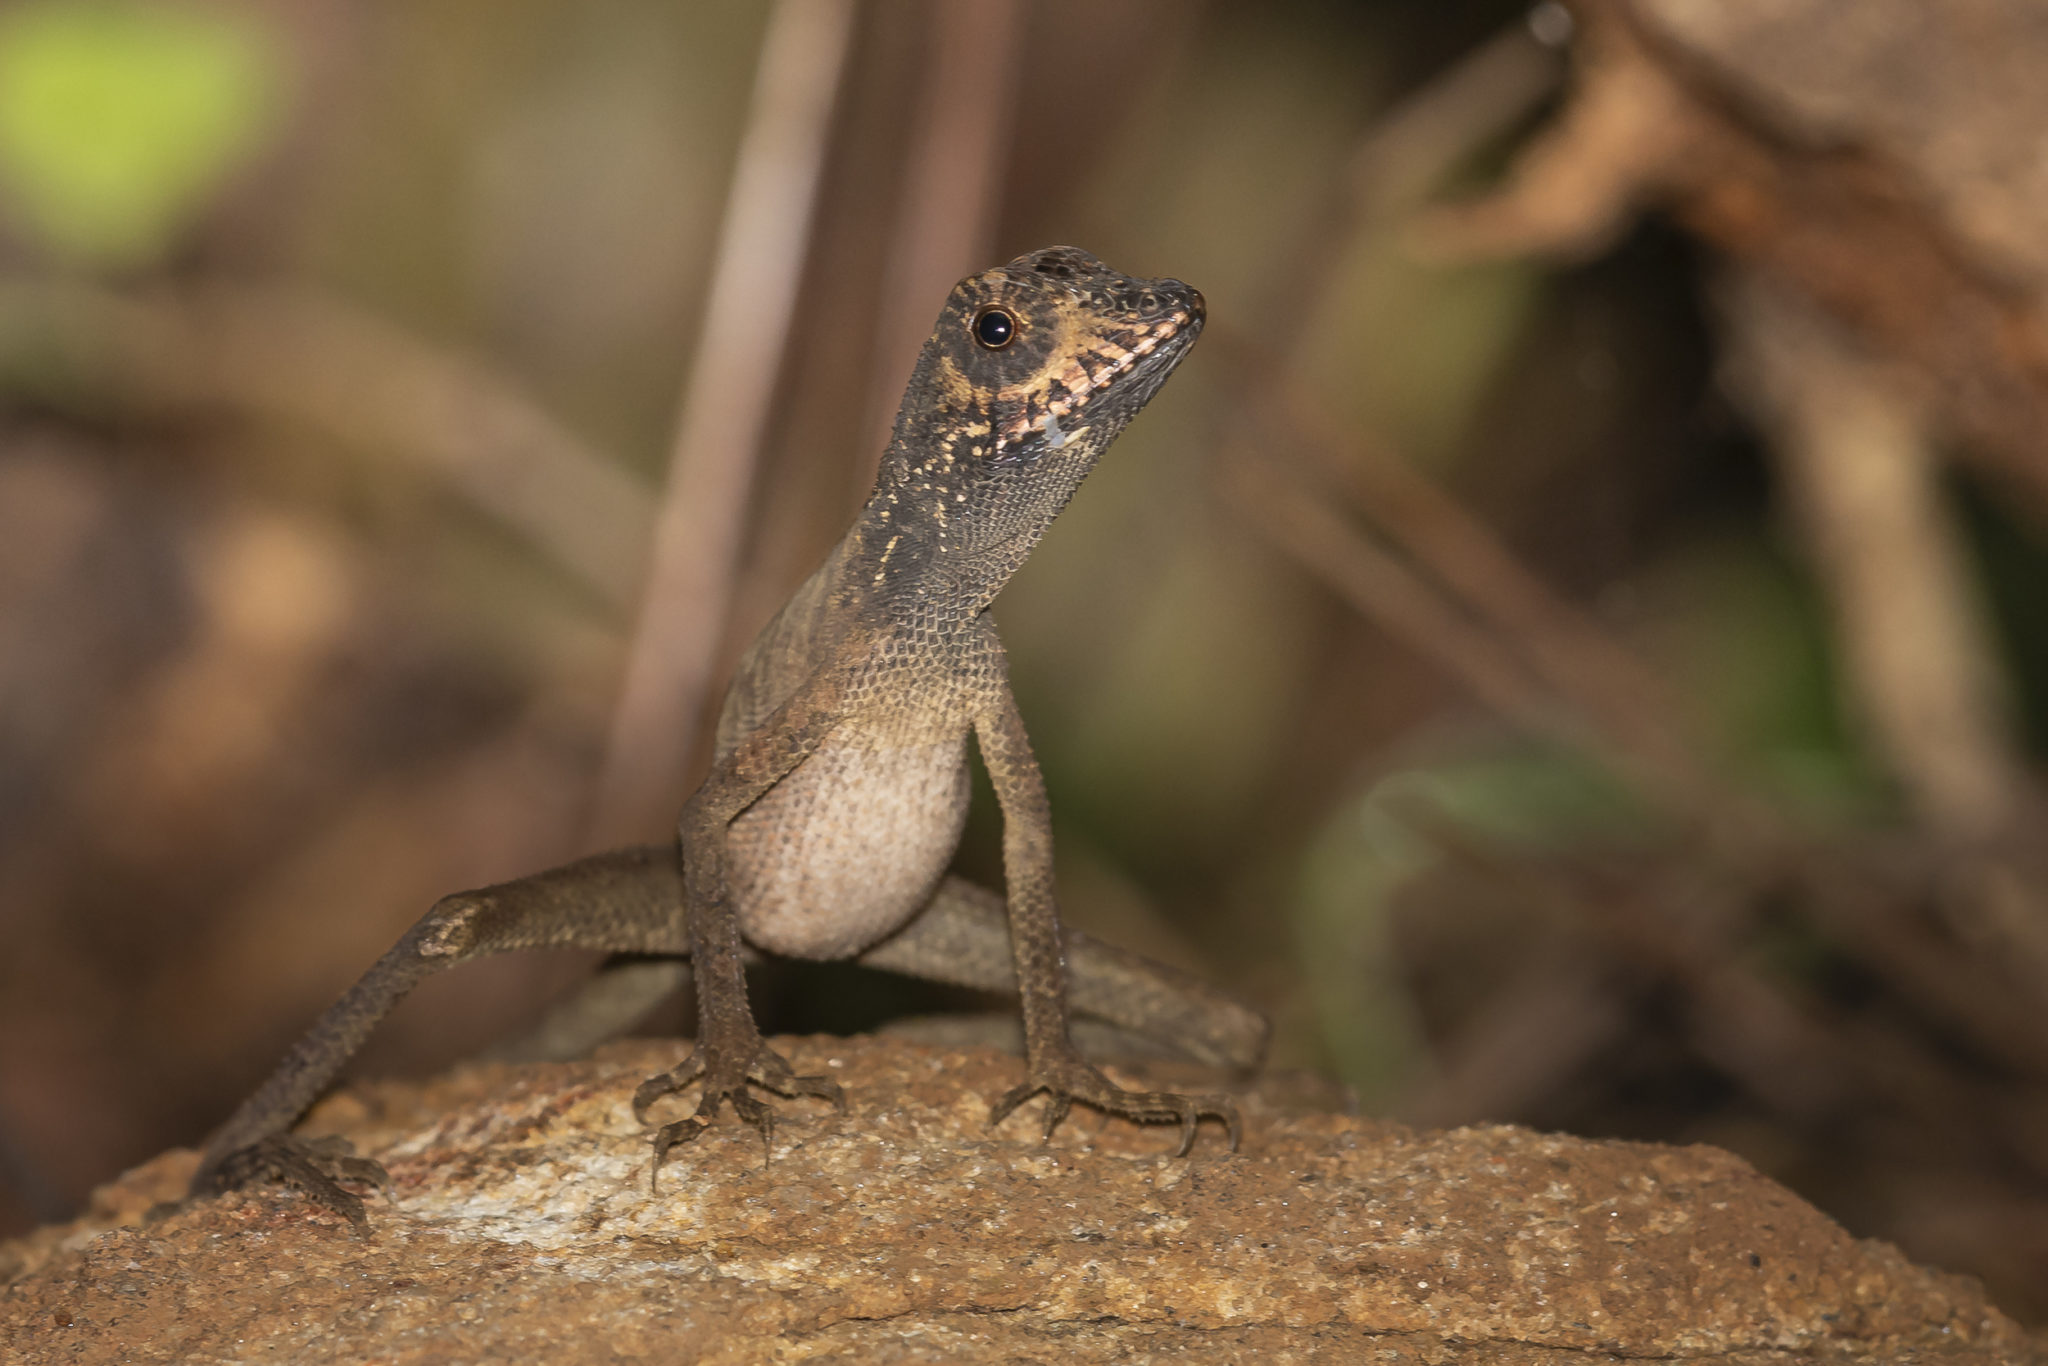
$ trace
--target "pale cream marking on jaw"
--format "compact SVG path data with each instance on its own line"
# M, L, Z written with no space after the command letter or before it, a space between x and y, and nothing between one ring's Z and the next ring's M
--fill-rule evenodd
M1077 395L1107 386L1115 377L1129 370L1140 357L1156 347L1156 339L1149 337L1143 339L1132 349L1126 349L1106 341L1100 343L1101 349L1090 354L1105 362L1089 375L1086 382L1075 387ZM1056 411L1063 411L1054 405Z
M1138 360L1154 352L1161 343L1174 337L1191 318L1186 311L1178 311L1162 321L1127 349L1097 338L1104 350L1093 354L1110 361L1091 375L1076 357L1070 357L1062 373L1052 377L1069 391L1069 399L1048 401L1046 419L1036 421L1029 414L1005 426L995 442L992 456L1000 456L1009 440L1023 436L1034 427L1049 428L1056 434L1055 449L1084 431L1063 432L1056 421L1084 408L1089 396L1135 366Z

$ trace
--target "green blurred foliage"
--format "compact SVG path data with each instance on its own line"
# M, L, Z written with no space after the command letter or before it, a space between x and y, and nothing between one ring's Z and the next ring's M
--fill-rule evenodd
M1781 816L1807 825L1837 826L1882 815L1885 794L1845 715L1823 607L1810 579L1767 537L1750 530L1713 535L1673 547L1633 583L1638 642L1666 678L1682 682L1679 700L1693 729L1726 771L1776 803Z
M308 184L296 250L306 274L429 335L477 349L605 451L657 481L674 419L676 385L690 345L768 7L746 0L670 5L631 0L423 0L379 9L357 21L364 81Z
M0 15L0 171L17 217L55 255L91 267L133 267L161 259L273 129L286 85L280 48L249 12L218 12L172 4L45 0Z
M1524 339L1545 297L1545 271L1527 260L1450 268L1418 259L1405 232L1392 230L1365 234L1332 280L1321 323L1301 347L1305 374L1320 385L1332 413L1388 438L1406 455L1429 468L1440 469L1465 453L1460 444L1504 362Z
M1652 809L1588 753L1508 739L1438 754L1377 778L1335 813L1304 849L1293 905L1299 967L1330 1067L1358 1090L1368 1109L1395 1106L1428 1071L1429 1058L1393 939L1400 894L1440 866L1447 853L1429 835L1434 828L1504 859L1601 858L1644 843L1660 825ZM1791 827L1841 830L1882 818L1888 795L1845 722L1826 645L1824 616L1810 583L1761 535L1725 533L1682 542L1651 563L1629 584L1635 640L1667 679L1681 680L1682 719L1723 767ZM1784 960L1813 967L1812 945Z
M1437 867L1447 855L1438 834L1506 856L1546 856L1578 850L1610 850L1642 841L1656 823L1623 782L1581 752L1506 738L1388 773L1335 811L1304 849L1293 893L1293 916L1300 971L1331 1070L1356 1090L1369 1113L1395 1107L1429 1071L1429 1053L1395 944L1395 918L1402 893Z
M1977 481L1959 476L1951 481L1975 537L1980 576L2003 645L2026 743L2035 759L2048 759L2048 591L2048 536Z

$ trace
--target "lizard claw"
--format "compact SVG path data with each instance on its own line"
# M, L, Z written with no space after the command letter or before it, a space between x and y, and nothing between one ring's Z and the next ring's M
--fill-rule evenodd
M1185 1157L1192 1149L1201 1117L1215 1117L1225 1122L1231 1152L1238 1150L1243 1122L1232 1098L1221 1094L1191 1096L1166 1092L1134 1092L1119 1088L1093 1066L1073 1055L1045 1064L1033 1064L1030 1079L999 1097L991 1107L990 1126L996 1126L1028 1098L1043 1091L1048 1097L1042 1132L1048 1142L1075 1100L1140 1123L1178 1123L1181 1136L1174 1156Z
M658 1100L685 1089L704 1072L705 1066L701 1052L694 1052L684 1062L667 1072L648 1077L636 1089L631 1104L636 1121L647 1124L647 1110Z
M637 1088L632 1103L636 1119L647 1123L646 1112L659 1099L680 1091L701 1077L704 1084L697 1108L688 1118L662 1126L652 1140L654 1151L650 1172L650 1191L654 1190L660 1167L671 1148L692 1142L708 1128L723 1104L730 1103L736 1117L762 1135L765 1160L772 1160L773 1108L750 1093L749 1085L757 1085L786 1097L810 1096L830 1101L842 1112L847 1106L842 1088L828 1076L797 1076L786 1059L757 1039L749 1050L707 1049L700 1045L689 1058L669 1072L650 1077ZM743 1065L734 1060L742 1055L748 1058Z
M340 1183L345 1182L377 1186L387 1200L396 1203L391 1179L381 1164L355 1155L350 1141L337 1135L306 1139L278 1134L228 1154L196 1177L191 1191L194 1196L214 1195L241 1188L266 1179L277 1180L298 1188L313 1202L347 1218L359 1234L368 1234L368 1222L363 1200Z

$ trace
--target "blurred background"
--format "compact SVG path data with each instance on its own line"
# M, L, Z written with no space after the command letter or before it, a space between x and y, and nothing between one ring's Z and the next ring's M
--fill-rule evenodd
M218 1124L303 1027L438 896L665 831L704 766L707 723L736 653L843 529L863 495L912 355L957 276L1055 241L1204 290L1212 324L1192 358L1108 458L996 608L1056 811L1062 905L1072 923L1223 982L1276 1018L1275 1062L1340 1078L1368 1112L1436 1126L1487 1121L1731 1148L1863 1233L1987 1281L2010 1312L2048 1321L2048 824L2037 792L2048 719L2048 22L2020 3L1895 0L1178 3L1174 0L405 0L22 0L0 7L0 1235L69 1214L97 1181ZM560 956L486 962L425 987L372 1043L362 1071L426 1074L525 1022L588 965ZM770 967L754 987L769 1030L859 1030L945 998L856 970ZM984 794L960 866L998 879L997 826Z

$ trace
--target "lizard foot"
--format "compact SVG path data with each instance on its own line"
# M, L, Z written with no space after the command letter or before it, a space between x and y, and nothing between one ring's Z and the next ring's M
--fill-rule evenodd
M652 1140L654 1152L650 1173L650 1192L654 1190L659 1170L670 1148L694 1141L710 1124L723 1104L730 1102L735 1115L762 1135L765 1157L772 1157L773 1107L753 1096L748 1088L756 1085L786 1097L811 1096L828 1100L843 1112L846 1104L842 1088L828 1076L797 1076L786 1059L756 1038L749 1049L704 1049L702 1045L687 1059L671 1071L648 1078L637 1089L631 1102L637 1120L646 1124L646 1111L658 1100L682 1090L702 1077L704 1087L696 1110L690 1117L662 1126Z
M1184 1157L1191 1151L1201 1116L1222 1119L1228 1131L1230 1151L1237 1151L1241 1135L1241 1119L1233 1099L1220 1093L1192 1096L1166 1092L1140 1092L1123 1090L1080 1057L1069 1054L1030 1064L1030 1079L997 1099L991 1107L990 1127L998 1124L1026 1100L1041 1091L1048 1095L1043 1134L1048 1141L1075 1101L1141 1123L1179 1123L1180 1141L1174 1156Z
M368 1221L362 1199L342 1186L342 1182L376 1185L388 1201L396 1202L390 1177L380 1163L356 1156L348 1140L339 1136L304 1139L278 1134L228 1154L195 1179L192 1192L194 1196L220 1194L266 1180L278 1180L300 1189L311 1201L347 1218L359 1234L368 1234Z

